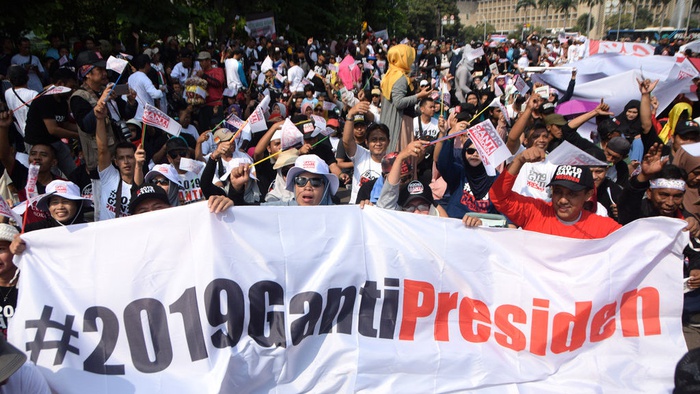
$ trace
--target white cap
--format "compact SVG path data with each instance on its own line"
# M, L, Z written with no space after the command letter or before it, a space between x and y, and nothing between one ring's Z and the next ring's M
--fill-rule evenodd
M177 172L173 166L169 164L157 164L145 175L144 180L145 183L153 183L153 179L158 175L162 175L163 176L180 187L183 187L182 183Z
M286 182L286 189L290 191L294 191L294 178L301 173L306 172L322 175L326 178L330 185L330 189L331 195L334 195L337 191L339 184L337 176L331 173L326 162L316 155L311 154L309 155L303 155L298 157L295 162L295 166L288 171Z
M77 185L72 182L63 180L55 180L46 185L46 192L37 202L37 208L43 211L48 211L48 203L51 196L55 195L69 200L78 201L82 201L84 206L88 206L92 205L92 201L88 199L83 198Z
M272 137L271 137L270 141L279 140L281 140L282 136L282 130L281 128L277 130L276 130Z

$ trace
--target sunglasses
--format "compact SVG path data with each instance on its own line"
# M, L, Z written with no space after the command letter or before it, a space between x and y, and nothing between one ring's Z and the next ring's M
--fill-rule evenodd
M175 150L172 150L168 152L168 156L173 159L177 158L178 157L187 157L188 151L185 149L179 149Z
M402 208L404 212L414 213L415 211L426 212L424 211L429 211L430 207L430 205L426 204L420 204L416 206L410 206Z
M476 153L477 153L477 149L473 148L467 148L465 151L467 154L472 155Z
M322 109L321 108L318 108L314 109L314 112L322 112Z
M295 184L300 187L305 187L309 181L310 183L311 181L311 186L315 188L322 187L325 183L325 178L321 177L322 178L309 178L300 176L296 176L294 180Z
M169 180L165 179L160 179L154 179L153 182L154 183L161 186L165 186L169 185Z

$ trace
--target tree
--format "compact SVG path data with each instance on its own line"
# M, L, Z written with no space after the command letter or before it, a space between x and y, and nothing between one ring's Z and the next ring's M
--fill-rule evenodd
M549 24L548 25L549 8L551 7L555 7L557 4L557 0L538 0L537 7L537 8L546 10L545 11L545 25L544 23L545 30L548 28Z
M535 0L519 0L516 4L515 10L516 14L520 9L524 9L525 11L525 20L526 24L528 22L527 13L527 9L530 8L536 8L536 4Z
M462 37L464 37L467 42L472 41L482 41L484 37L496 32L496 28L492 24L486 23L484 30L484 23L479 23L475 26L466 26L462 28L461 33Z
M595 18L588 13L579 16L575 25L574 30L587 35L591 28L595 25Z
M572 9L575 10L577 9L576 2L575 0L558 0L556 8L558 11L563 13L565 17L566 23L568 26L570 16L570 12Z
M589 8L589 12L587 15L586 29L581 31L585 31L587 36L590 35L590 31L593 27L594 23L592 15L593 11L592 12L593 7L597 5L604 4L604 0L581 0L581 3L585 3Z

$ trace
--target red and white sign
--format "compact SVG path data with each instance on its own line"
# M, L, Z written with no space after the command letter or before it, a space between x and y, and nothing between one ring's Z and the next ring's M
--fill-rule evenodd
M171 118L165 113L161 111L157 108L149 104L146 104L144 110L142 120L145 124L160 128L161 129L174 136L179 136L180 132L182 128L180 124Z
M491 120L487 120L476 125L468 129L468 134L475 146L489 175L496 175L495 167L507 159L512 155L510 151L499 135Z
M590 55L606 53L618 53L622 55L638 56L639 57L650 56L654 54L654 47L651 45L642 43L624 42L589 40L588 43L589 47L588 54Z

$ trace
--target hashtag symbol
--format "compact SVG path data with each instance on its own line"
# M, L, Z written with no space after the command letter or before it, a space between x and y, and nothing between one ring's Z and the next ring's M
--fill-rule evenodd
M50 320L53 308L45 305L39 320L28 320L25 324L25 328L35 328L37 329L34 341L26 343L26 350L30 352L30 359L33 363L37 363L41 350L46 349L56 349L56 355L54 361L54 365L58 365L62 364L67 352L70 352L79 355L79 349L69 344L72 336L78 338L79 333L72 328L75 316L71 315L66 315L65 325L55 321ZM57 329L62 331L61 339L57 341L45 341L44 339L48 328Z

